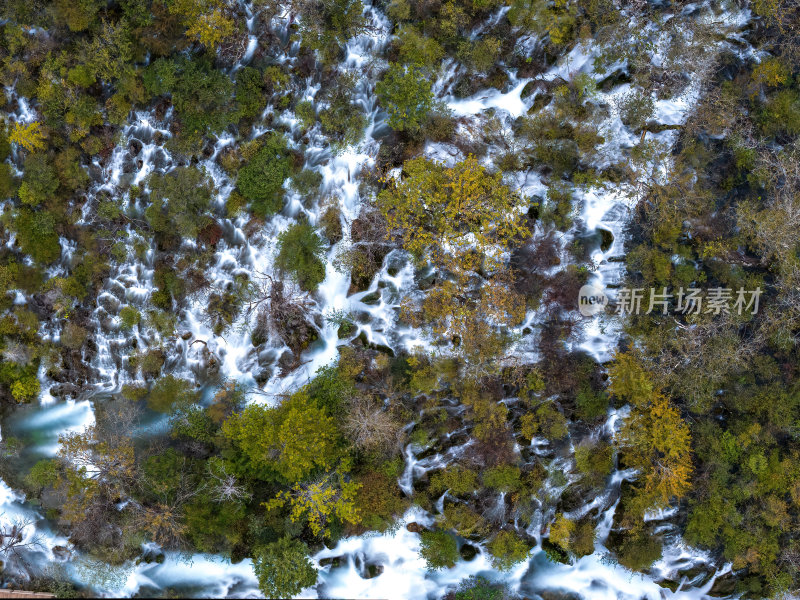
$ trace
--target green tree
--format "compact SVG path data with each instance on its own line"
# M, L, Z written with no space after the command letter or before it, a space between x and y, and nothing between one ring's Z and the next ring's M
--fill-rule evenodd
M394 182L378 196L378 204L388 221L390 229L400 229L404 247L418 257L428 255L436 265L451 269L467 270L476 269L484 260L492 267L497 267L499 260L493 257L495 248L507 248L515 237L525 235L527 231L515 214L515 208L520 199L502 181L502 173L490 173L472 156L450 167L421 156L408 161L403 166L403 179Z
M433 531L423 531L420 535L420 554L426 561L429 570L437 570L454 566L460 557L456 539L444 530L435 530Z
M528 544L511 531L504 530L499 532L492 541L488 543L488 548L492 556L492 562L495 567L504 571L510 570L515 565L526 559L529 551Z
M36 262L46 264L54 262L61 255L61 248L59 242L59 237L55 230L56 219L50 212L39 210L35 212L23 207L16 213L16 217L13 222L13 226L17 234L17 239L23 252L30 255Z
M28 156L25 161L22 182L18 190L18 194L23 203L34 207L44 202L52 199L59 185L55 171L49 163L46 156L42 154L34 154Z
M275 263L278 268L289 273L302 289L308 291L314 291L325 278L325 265L322 260L326 246L325 242L309 223L303 221L293 225L279 235L278 242L279 248Z
M254 214L263 218L278 212L283 204L283 183L291 174L291 163L288 148L283 137L277 134L271 134L265 141L264 145L248 163L238 171L237 186L243 196L251 202L251 208Z
M170 411L173 406L184 406L196 400L197 395L194 391L192 383L169 374L162 377L155 383L148 396L147 401L148 406L153 410L166 413Z
M237 445L255 471L264 474L274 474L289 482L300 481L317 469L326 469L334 465L341 453L339 447L340 437L333 420L306 395L302 390L282 402L279 406L272 408L252 404L241 412L231 416L223 425L223 434Z
M397 131L417 132L426 121L429 113L434 104L434 98L431 81L418 66L407 67L393 62L389 69L382 79L376 85L376 93L381 104L389 115L388 124Z
M315 481L295 484L290 491L282 491L275 498L264 504L267 510L282 507L288 502L290 506L290 517L293 522L307 523L312 533L318 536L330 536L328 525L332 518L352 524L360 522L360 510L355 504L356 494L361 485L355 482L346 480L341 476L331 473Z
M317 572L308 558L308 549L305 544L298 540L294 540L289 537L284 537L279 540L256 550L253 563L255 573L258 579L261 591L269 598L288 598L296 596L304 589L315 584L317 580Z
M251 119L257 117L263 109L265 104L262 74L256 69L252 67L246 66L236 73L235 94L240 116L247 119Z
M151 189L151 204L145 212L148 222L157 233L164 235L178 234L184 237L195 238L202 227L211 220L207 213L211 202L212 185L204 173L193 167L179 167L166 174L151 174L148 184Z

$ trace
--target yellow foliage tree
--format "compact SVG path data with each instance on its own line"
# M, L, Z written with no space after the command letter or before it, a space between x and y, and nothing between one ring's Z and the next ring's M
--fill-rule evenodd
M44 136L41 127L41 123L37 122L33 122L26 125L16 122L9 136L10 141L19 145L31 152L39 150L44 150L47 146L44 140Z
M207 47L212 48L216 48L220 42L231 35L234 30L234 22L230 19L224 16L221 11L217 9L210 13L198 16L187 30L186 35L190 38L195 40Z
M390 228L399 232L405 248L419 259L428 258L437 267L458 271L496 268L502 261L502 253L516 236L527 235L527 230L519 221L514 209L519 199L502 182L501 173L490 174L471 156L450 168L421 156L408 161L403 166L405 176L391 185L379 195L378 203L388 222Z
M524 300L513 291L513 278L505 263L508 249L514 240L530 234L521 222L517 207L520 199L504 184L500 173L488 173L473 156L450 167L420 156L405 163L402 176L379 195L378 204L391 230L420 264L429 263L438 270L437 284L426 293L422 304L410 298L401 307L402 318L416 326L431 325L436 334L450 337L471 365L487 364L502 351L502 340L494 326L518 322L524 315Z
M291 490L280 492L274 499L262 504L269 510L284 507L288 501L290 508L290 517L293 522L307 523L314 536L329 536L328 524L332 516L354 525L360 521L360 512L355 503L356 494L362 484L346 480L340 475L331 473L312 483L298 483Z
M626 464L640 471L640 481L635 498L631 504L631 515L641 516L648 508L665 508L672 500L681 498L688 492L693 468L691 454L691 438L689 428L682 418L678 410L652 383L647 372L638 360L630 354L618 354L610 371L611 383L609 388L612 393L632 404L631 413L625 421L617 437Z
M549 540L567 551L570 547L570 540L575 530L576 526L575 522L563 515L563 513L558 513L552 524L550 525Z
M184 24L187 28L186 36L193 40L198 42L209 48L216 48L221 41L233 34L234 30L234 21L223 13L226 4L220 0L176 0L169 5L169 11L173 14L181 16Z

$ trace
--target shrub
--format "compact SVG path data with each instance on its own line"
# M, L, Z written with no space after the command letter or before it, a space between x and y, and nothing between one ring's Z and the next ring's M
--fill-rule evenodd
M59 464L57 460L51 459L42 459L33 466L25 479L25 484L37 493L41 492L44 488L54 485L58 479L59 469Z
M634 91L621 98L619 106L621 121L634 130L641 129L652 116L655 108L654 100L650 94Z
M613 456L613 449L610 445L603 442L599 442L595 444L582 444L577 446L575 450L575 455L576 467L580 473L586 476L590 483L599 485L612 470L614 465Z
M362 524L371 530L386 531L394 524L395 516L401 514L407 504L400 494L396 479L388 477L380 472L371 471L357 480L361 486L357 493L355 505L359 508L362 514Z
M238 189L251 203L251 207L254 214L263 218L279 211L282 206L282 189L284 180L291 174L291 165L288 149L283 138L276 134L272 134L267 139L264 145L248 163L240 169L237 182Z
M176 233L184 237L196 238L200 230L209 222L210 218L207 214L211 201L212 184L203 172L193 167L178 167L166 175L156 174L151 176L148 183L151 188L151 204L145 212L148 222L157 233L167 237Z
M307 222L301 222L293 225L287 230L280 234L278 239L279 251L274 264L280 269L289 273L303 290L314 291L325 278L325 266L322 260L326 246L325 242Z
M305 100L297 103L295 107L295 114L304 129L308 129L312 127L316 121L316 112L312 102Z
M438 530L434 531L423 531L420 535L421 543L420 554L426 561L429 570L435 570L453 567L460 558L456 539L445 531Z
M125 330L130 330L140 322L141 316L140 312L136 309L130 306L126 306L121 309L119 314L121 321L121 327Z
M302 589L315 585L317 578L317 572L308 558L308 549L303 542L286 537L261 548L257 549L254 557L253 566L261 591L269 598L287 598L297 596Z
M576 399L577 410L580 416L585 419L594 419L605 414L608 407L608 394L604 391L594 391L590 386L586 385L579 390Z
M172 375L165 375L156 382L150 391L147 399L147 403L150 408L155 411L165 413L170 411L174 406L188 405L196 400L197 395L193 390L193 385L189 381L175 377Z
M512 465L503 465L491 468L485 471L482 475L484 486L501 491L506 493L516 491L521 487L520 472L519 468Z
M513 566L526 559L528 554L529 548L527 543L511 531L502 530L497 535L487 546L489 551L492 555L492 562L495 567L503 571L510 570Z
M533 411L522 416L521 421L521 432L524 437L531 439L537 435L541 435L549 440L555 440L560 439L566 436L568 432L567 422L563 415L558 411L552 402L546 402Z
M86 329L74 323L69 322L64 325L61 335L61 344L66 347L71 349L76 350L81 348L88 335L88 333Z
M50 200L57 190L59 183L54 170L47 162L46 156L39 154L27 156L24 166L24 173L18 194L23 203L32 206L36 206L47 200Z
M477 475L474 471L465 469L458 466L451 466L442 471L436 473L431 476L430 483L430 489L433 494L440 494L447 491L454 496L463 496L470 495L478 489L478 480Z
M482 576L471 575L468 579L462 582L459 586L458 590L455 594L455 600L504 600L507 596L506 590L501 585L493 584Z
M356 77L348 72L339 76L326 91L324 97L329 105L319 113L319 119L322 131L334 140L334 146L337 150L360 141L367 123L366 117L361 107L351 101L356 83Z
M292 177L290 184L293 190L305 199L313 199L318 193L320 184L322 183L323 177L319 172L309 169L305 169Z
M331 244L335 244L342 240L343 234L341 220L341 211L337 205L332 205L326 210L320 218L320 224L324 232L325 236Z
M262 77L261 73L256 69L246 66L241 69L236 75L235 95L238 105L239 113L242 118L253 118L258 116L263 108L264 104Z
M418 65L434 71L439 67L441 61L444 56L444 51L440 44L434 39L428 37L418 31L415 27L409 25L401 27L397 34L397 39L399 46L399 62L403 64Z
M40 391L40 383L38 378L34 374L21 377L11 385L11 391L12 395L17 402L28 401L32 400L37 397Z
M405 67L394 62L382 79L376 86L376 93L381 104L389 115L388 124L397 131L417 132L427 119L428 114L434 103L434 96L432 91L431 82L418 67Z
M617 558L620 564L634 571L641 571L650 567L653 563L661 558L662 552L662 544L659 537L647 534L646 532L641 531L627 534L625 536L617 549Z
M233 120L235 113L231 99L233 94L234 86L229 77L221 71L214 68L208 59L191 59L183 57L178 60L158 59L146 68L143 74L144 88L152 95L171 94L174 106L182 124L181 135L188 137L219 132Z

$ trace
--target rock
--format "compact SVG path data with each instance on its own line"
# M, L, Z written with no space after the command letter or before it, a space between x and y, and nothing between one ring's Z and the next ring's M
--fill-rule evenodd
M187 331L182 334L181 337L184 340L190 340L193 336L193 334L191 332Z
M542 600L581 600L581 596L571 592L562 591L558 590L542 590L538 592Z
M478 555L478 550L474 545L464 543L459 550L461 557L466 561L471 561Z
M543 93L536 96L532 105L527 114L533 114L550 104L553 99L553 95L548 93Z
M343 322L339 327L337 331L337 335L338 339L344 339L348 338L353 335L356 331L356 327L353 323L348 320Z
M414 522L411 522L406 525L406 529L410 532L415 533L420 533L426 530L426 528L418 523Z
M618 86L630 82L630 77L628 73L622 69L618 69L606 77L598 83L598 89L603 92L606 93Z
M523 87L520 95L521 99L525 99L532 95L538 86L538 82L530 81Z
M71 553L67 547L59 545L55 545L57 546L53 546L52 551L55 557L60 560L64 560L68 559Z
M614 236L612 232L604 228L597 228L597 232L600 234L601 238L600 247L602 252L606 252L610 249L612 245L614 240Z
M366 566L365 573L361 576L365 579L371 579L376 577L382 574L384 570L384 566L380 564L368 564Z
M320 566L323 567L329 565L333 568L336 568L340 566L342 561L342 557L334 557L324 558L319 561Z
M365 295L361 300L362 303L369 305L374 305L378 304L381 298L381 295L379 291L375 291L375 292Z

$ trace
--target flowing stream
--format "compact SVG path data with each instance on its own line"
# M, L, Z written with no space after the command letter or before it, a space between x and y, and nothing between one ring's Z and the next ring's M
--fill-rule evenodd
M414 271L399 253L391 253L367 290L349 295L350 277L335 268L334 259L349 242L346 226L344 239L329 250L324 281L312 299L320 319L319 338L303 356L304 364L284 377L274 365L286 347L277 339L255 349L248 333L256 316L242 317L223 335L216 335L204 319L204 298L190 298L173 339L163 339L152 326L121 330L119 312L123 306L142 308L154 290L154 247L129 252L127 260L114 264L90 320L97 351L87 358L94 374L93 386L74 400L57 400L50 392L55 384L41 373L43 392L39 405L23 408L5 421L3 434L33 439L18 459L28 465L57 451L59 434L84 428L94 422L93 405L137 380L127 369L125 356L133 349L165 347L170 372L196 379L213 364L223 376L262 390L251 397L256 403L305 384L320 367L335 361L338 346L363 333L368 342L397 350L429 345L422 332L397 326L396 308L403 293L414 289ZM613 561L605 547L623 481L637 474L616 470L603 494L576 511L599 516L594 553L568 565L549 561L541 547L542 527L553 516L539 511L526 530L537 542L528 560L506 574L493 569L486 549L479 546L477 556L450 569L429 572L419 554L419 536L404 526L410 523L431 524L434 516L417 508L410 509L395 532L346 538L312 556L320 571L318 588L306 590L300 597L439 598L471 575L480 574L530 598L542 597L544 592L570 594L589 599L704 598L728 567L715 565L709 556L685 546L662 514L653 514L672 541L648 575L633 574ZM343 67L361 74L355 98L369 118L363 141L334 155L325 136L315 127L304 150L306 166L322 174L321 198L336 196L345 224L356 218L360 211L359 172L374 165L386 126L373 89L392 27L378 9L366 7L371 31L348 42ZM233 565L222 557L199 554L189 557L167 552L164 561L116 566L97 591L113 596L154 593L169 587L202 597L261 597L249 559ZM143 185L150 173L167 172L178 164L163 143L169 136L170 111L159 120L153 110L133 113L120 142L107 162L87 165L94 182L82 218L89 221L101 193L119 195L131 185ZM278 237L302 212L316 225L324 208L318 203L304 207L298 195L289 192L285 209L256 234L245 234L246 216L219 221L224 233L206 276L212 288L225 289L238 273L270 273ZM561 237L561 252L578 236L610 237L610 243L597 242L590 255L595 267L592 282L601 287L617 284L623 274L624 232L630 213L630 195L619 189L593 190L581 195L572 228ZM62 563L74 581L85 582L86 566L77 552L64 552L68 541L56 533L38 509L0 480L0 521L30 520L24 535L38 537L40 544L24 557L30 564ZM492 88L468 98L455 98L448 88L458 66L449 63L434 88L464 126L492 113L507 126L532 106L537 94L522 98L528 79L518 79L513 71L503 92ZM639 140L621 122L615 101L629 90L626 83L596 97L611 108L599 128L605 139L597 166L609 165ZM601 361L608 360L616 345L620 324L612 315L583 320L583 334L576 346ZM680 97L657 102L655 121L665 125L681 125L697 100L703 73L698 72ZM405 450L406 467L398 483L408 493L417 477L451 462L461 448L418 460L421 448L410 445ZM541 78L550 81L592 71L593 48L579 45ZM235 139L223 134L202 162L217 188L215 201L222 205L234 187L215 160ZM535 172L510 173L507 180L526 196L543 195L546 188ZM253 32L257 9L245 3L248 37L246 52L236 69L251 60L259 43ZM357 315L357 331L348 339L339 339L333 313ZM464 157L445 144L427 144L425 155L450 162ZM296 146L301 132L293 113L274 113L274 120L288 125ZM515 351L535 357L535 335L523 337ZM27 123L35 118L23 97L13 118ZM648 136L670 146L678 134L673 128ZM612 436L621 413L611 411L603 428ZM275 20L271 25L283 39L288 39L288 21ZM278 62L293 62L298 44L291 44ZM314 98L320 83L311 80L301 97ZM749 15L725 15L732 25L742 27ZM532 310L519 330L535 324L541 315ZM63 243L61 271L69 259L71 248ZM266 368L272 373L260 386L255 377ZM45 324L42 333L54 339L60 334ZM677 582L671 589L658 584L666 580ZM370 577L369 566L379 566L378 574ZM555 461L551 469L570 468ZM564 490L552 483L553 495ZM505 510L502 495L497 510Z

